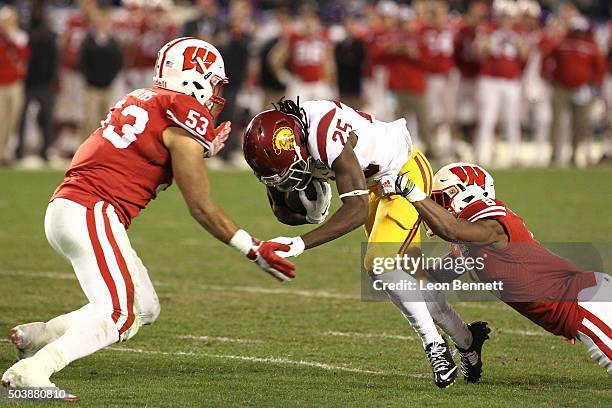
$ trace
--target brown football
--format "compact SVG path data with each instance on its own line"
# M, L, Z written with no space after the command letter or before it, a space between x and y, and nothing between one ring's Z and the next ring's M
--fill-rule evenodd
M287 206L290 210L294 212L302 215L306 215L306 210L303 205L300 199L299 195L299 191L293 191L285 193L285 202ZM308 185L305 190L306 196L310 200L315 200L317 197L317 193L312 181Z

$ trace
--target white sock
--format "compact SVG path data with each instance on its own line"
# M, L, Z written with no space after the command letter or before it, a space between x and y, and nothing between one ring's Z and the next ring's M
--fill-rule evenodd
M119 339L118 331L111 317L106 314L98 314L74 323L63 335L43 348L32 357L50 370L50 375L62 369L67 365L76 360L92 354L112 344L116 343Z
M399 308L401 312L410 323L422 340L424 347L433 342L442 342L443 340L438 332L436 327L421 293L419 290L393 290L387 289L386 292L393 303ZM374 276L373 280L380 280L384 283L397 283L403 281L410 281L417 282L412 276L401 270L394 270L394 271Z
M423 293L424 298L427 302L427 307L435 323L441 328L450 336L454 343L462 349L467 349L471 346L473 339L472 334L469 330L466 324L460 317L453 307L448 303L443 292L431 290Z

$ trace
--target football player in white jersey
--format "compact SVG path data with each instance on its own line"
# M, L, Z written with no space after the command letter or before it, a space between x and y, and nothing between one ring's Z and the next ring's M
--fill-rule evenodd
M385 291L420 336L433 369L435 384L443 389L454 382L457 369L448 343L438 332L436 324L450 334L460 352L471 353L477 348L478 359L469 360L462 354L462 370L467 381L477 382L481 374L480 347L487 337L488 329L485 323L467 326L440 294L389 290L393 283L416 280L401 268L378 274L374 272L373 260L382 256L393 257L397 254L420 257L420 217L407 200L393 193L396 179L401 174L409 174L426 193L431 192L432 178L431 167L421 152L414 147L404 118L387 124L337 101L306 101L302 106L290 100L278 102L276 109L263 112L255 116L246 131L243 148L246 160L260 181L268 187L268 195L275 215L282 222L290 225L321 224L313 230L299 237L280 237L273 240L290 245L290 252L278 252L282 256L299 256L303 251L333 240L364 224L368 239L368 248L364 263L373 281L387 283ZM334 180L343 205L326 221L332 192L327 180ZM298 191L300 200L307 213L302 214L291 209L287 201L287 192ZM317 199L309 199L305 190L312 182L317 192Z

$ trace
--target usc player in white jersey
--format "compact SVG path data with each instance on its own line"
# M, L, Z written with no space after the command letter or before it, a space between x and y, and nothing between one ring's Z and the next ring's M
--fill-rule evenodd
M89 303L77 310L48 321L19 325L11 330L11 338L21 359L2 375L2 384L6 387L54 387L49 377L75 360L89 355L114 343L132 338L143 325L154 323L160 311L159 301L145 266L132 248L126 231L131 221L146 205L175 180L193 217L217 239L234 247L279 281L291 280L295 266L273 252L288 246L272 242L259 242L242 229L210 198L211 189L203 159L219 152L230 132L229 121L213 129L212 122L225 104L220 92L226 80L222 57L213 45L193 38L180 38L169 42L159 51L153 87L133 91L115 105L101 125L79 148L65 177L48 204L45 220L45 233L51 246L70 262Z
M426 158L413 145L404 118L387 124L337 101L307 101L301 106L290 100L279 102L275 110L264 111L254 117L246 131L243 148L246 160L262 183L268 187L268 194L274 213L281 222L291 225L311 223L321 225L300 237L280 237L273 240L291 246L290 251L278 252L282 257L298 256L304 251L335 239L364 224L368 239L368 249L364 263L372 279L391 283L415 279L400 269L376 275L371 266L375 257L394 257L397 253L420 256L420 216L407 200L398 195L388 196L394 190L395 182L399 174L410 174L424 191L431 191L432 173ZM480 350L489 330L483 322L468 327L442 297L424 299L420 293L392 290L386 285L388 295L421 337L433 370L435 384L443 389L454 382L457 370L448 344L438 332L435 323L444 328L446 322L453 322L453 339L461 352L478 354L478 358L469 360L462 357L462 369L467 380L474 382L479 380L481 372ZM330 187L326 180L334 180L343 205L325 222L331 197ZM307 211L305 215L292 211L286 201L286 192L299 191L300 200ZM310 200L304 191L312 181L317 191L316 199ZM447 319L450 314L456 318Z

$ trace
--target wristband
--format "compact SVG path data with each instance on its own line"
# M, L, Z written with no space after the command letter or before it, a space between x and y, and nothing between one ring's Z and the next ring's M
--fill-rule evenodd
M317 219L311 217L307 215L306 214L305 218L308 223L313 224L321 224L324 220L326 218L322 217Z
M305 249L305 244L303 240L300 236L298 236L293 238L292 237L291 248L292 246L291 251L293 254L293 256L297 256L303 253Z
M253 240L249 233L239 228L232 237L230 241L229 240L229 245L233 247L245 255L249 255L248 254L253 246Z
M414 185L414 186L410 192L406 195L407 200L412 203L424 200L428 197L427 196L417 185Z

